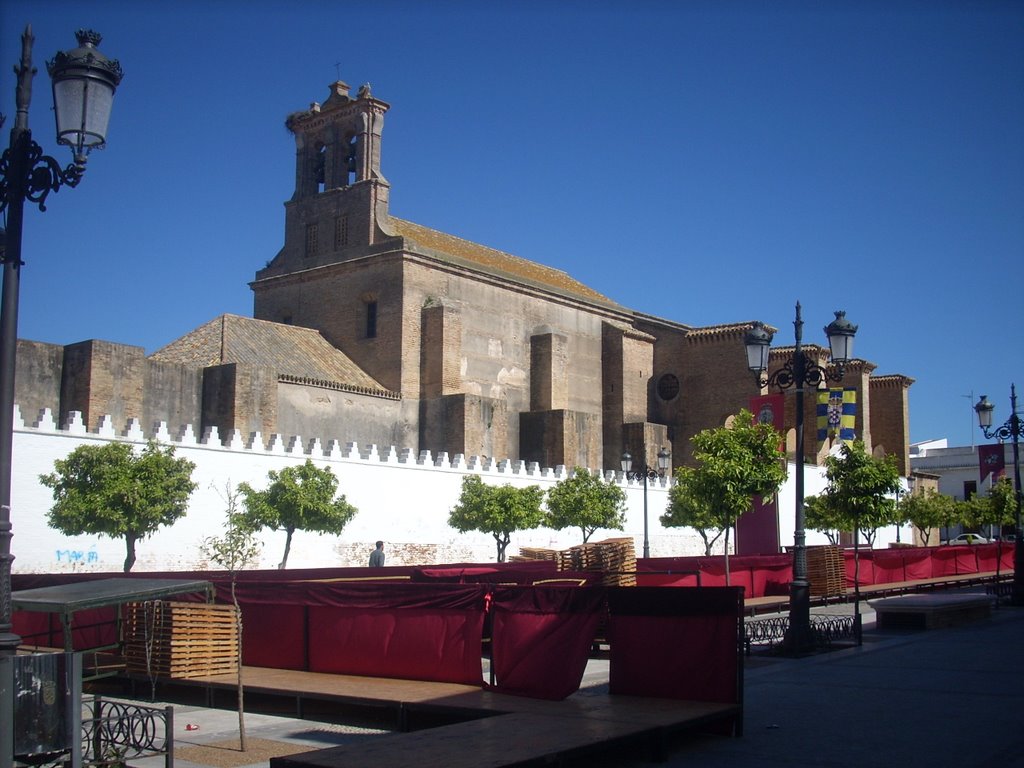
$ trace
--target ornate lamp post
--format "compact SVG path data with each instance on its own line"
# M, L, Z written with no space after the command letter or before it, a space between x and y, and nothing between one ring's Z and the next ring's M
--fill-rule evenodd
M655 480L663 476L669 467L670 453L662 446L657 455L657 468L650 467L645 464L633 469L633 462L631 454L627 451L622 454L621 461L622 471L629 480L643 480L643 520L644 524L643 557L650 558L648 518L648 480Z
M1024 422L1018 414L1015 389L1015 385L1011 383L1011 414L1007 421L995 429L991 430L994 406L983 394L975 406L979 422L979 426L987 439L997 438L1001 442L1011 439L1013 454L1016 513L1015 522L1014 576L1012 585L1011 604L1017 606L1024 606L1024 548L1022 548L1022 498L1019 451L1019 439L1024 433Z
M36 71L32 64L33 34L28 26L22 36L21 60L16 67L16 115L9 146L0 159L0 213L6 213L6 229L2 239L3 287L0 302L0 654L14 654L20 639L11 630L11 481L18 308L24 202L29 201L45 212L47 196L64 186L75 187L82 179L88 152L104 145L114 92L122 77L121 66L96 49L102 38L93 31L77 31L78 47L66 52L58 52L47 65L52 83L58 143L72 147L73 162L63 169L32 140L28 119L33 77Z
M790 359L771 375L767 374L770 347L773 336L762 323L756 322L744 337L749 369L755 374L761 387L775 386L782 390L795 388L796 433L795 522L793 580L790 586L790 612L785 644L792 651L801 652L810 648L813 641L810 624L810 593L807 571L804 506L804 394L806 387L816 390L824 381L841 381L845 366L852 356L853 339L858 328L846 320L844 311L835 311L835 320L824 329L828 338L833 369L828 370L809 361L802 347L802 328L801 305L797 301L794 325L795 333L795 347Z

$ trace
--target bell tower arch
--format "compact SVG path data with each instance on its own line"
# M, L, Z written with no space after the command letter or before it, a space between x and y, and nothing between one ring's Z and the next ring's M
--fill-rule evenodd
M284 246L266 268L257 273L257 280L310 269L352 259L358 251L389 237L387 219L390 186L381 171L381 141L384 115L391 106L373 97L369 84L360 87L355 98L350 96L348 84L338 80L329 86L330 95L323 104L313 102L307 110L291 114L284 123L295 139L295 186L292 196L285 204Z
M309 110L292 114L287 119L286 126L294 135L296 143L296 182L293 200L301 200L336 189L344 189L360 182L373 181L387 183L380 169L383 117L390 105L373 98L369 84L361 86L355 99L350 97L348 84L337 80L330 87L330 95L323 104L313 103Z

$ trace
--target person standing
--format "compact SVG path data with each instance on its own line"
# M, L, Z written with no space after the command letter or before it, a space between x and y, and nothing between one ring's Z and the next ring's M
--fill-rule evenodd
M385 557L383 549L384 542L379 540L376 543L376 548L371 553L369 557L369 567L383 567L385 563Z

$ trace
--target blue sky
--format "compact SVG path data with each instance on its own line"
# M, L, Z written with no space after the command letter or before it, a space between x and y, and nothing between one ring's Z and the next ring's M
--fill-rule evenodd
M294 143L283 125L286 115L327 97L327 86L339 76L354 88L370 81L375 95L393 105L385 120L382 168L392 185L391 210L397 216L559 268L628 307L695 326L759 319L780 329L776 343L791 345L795 301L803 303L805 342L824 343L823 327L840 308L859 326L856 354L877 364L877 373L911 376L911 439L949 438L954 445L980 441L971 406L983 392L996 404L996 420L1008 418L1010 381L1024 389L1024 342L1020 333L1024 263L1024 2L710 2L337 2L81 2L8 0L0 6L0 110L13 121L14 74L24 24L33 23L37 67L31 123L36 140L64 165L71 157L54 143L46 59L74 45L74 30L83 26L103 33L102 51L121 62L126 74L115 100L108 148L93 155L81 186L50 196L47 213L26 212L19 337L57 343L99 338L156 349L223 312L251 315L250 279L282 246L284 202L294 189Z

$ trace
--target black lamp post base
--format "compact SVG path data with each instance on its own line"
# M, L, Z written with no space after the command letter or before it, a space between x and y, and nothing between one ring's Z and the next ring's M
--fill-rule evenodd
M810 620L810 587L809 582L795 581L790 584L790 603L789 624L786 630L782 646L782 654L793 656L807 655L815 651L815 642Z

